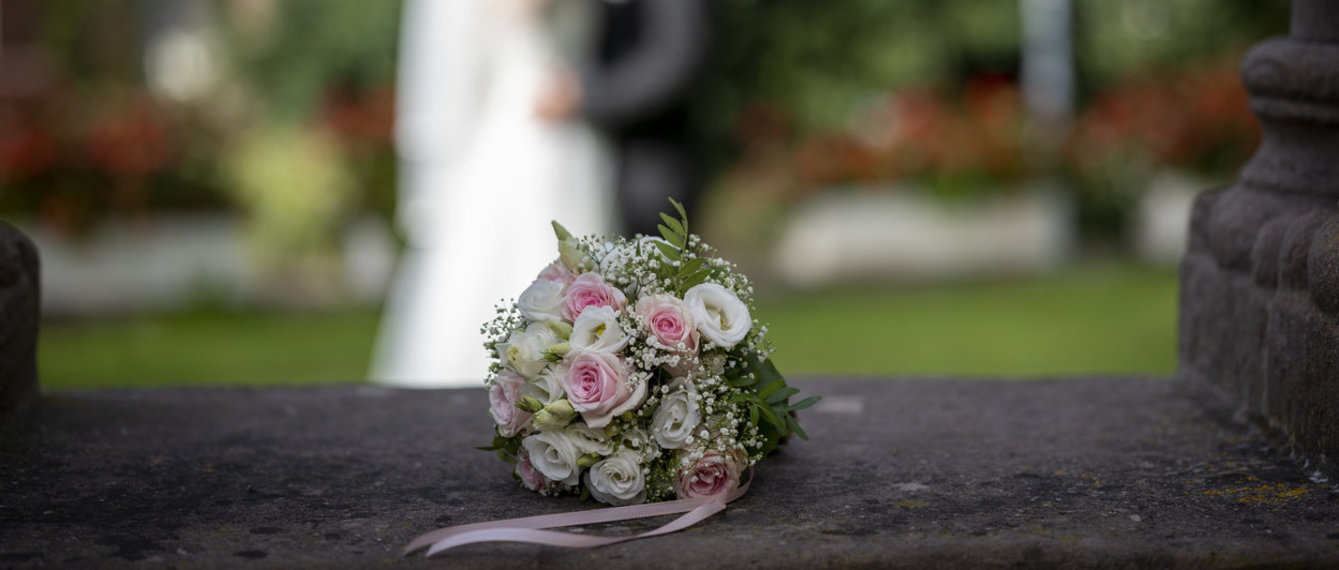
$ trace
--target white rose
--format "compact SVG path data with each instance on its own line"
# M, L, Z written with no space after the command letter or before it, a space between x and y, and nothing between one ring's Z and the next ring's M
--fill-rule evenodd
M588 350L614 355L628 344L628 337L619 324L614 309L606 306L586 307L574 322L569 342L573 349Z
M613 505L625 505L643 503L645 499L645 481L638 455L625 449L593 465L585 476L585 483L592 496L602 502Z
M517 307L523 316L532 321L562 321L562 304L564 299L565 283L546 279L536 279L520 296L517 301Z
M715 283L703 283L689 289L684 296L684 301L687 305L700 333L718 346L728 349L733 347L745 338L752 326L751 318L747 306L730 290Z
M602 456L606 456L614 452L614 443L605 436L604 430L590 427L583 423L573 423L566 426L565 432L581 454L596 453Z
M547 478L570 486L579 482L581 469L578 464L580 453L573 441L563 431L539 432L524 438L522 444L529 456L532 465Z
M526 329L512 332L506 343L500 343L497 347L502 363L507 367L519 373L528 379L534 379L549 364L544 358L544 353L552 346L560 342L558 335L543 322L530 323Z
M653 416L651 424L651 433L656 442L665 449L678 449L684 447L693 435L693 431L701 421L698 405L698 397L694 384L686 378L681 378L670 384L670 392L661 398L660 403Z

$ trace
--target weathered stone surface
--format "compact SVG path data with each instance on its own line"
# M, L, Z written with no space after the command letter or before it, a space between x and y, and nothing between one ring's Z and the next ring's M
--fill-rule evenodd
M574 498L545 499L515 486L507 465L472 447L489 441L492 427L483 390L416 391L350 386L291 389L185 389L52 393L0 435L0 565L241 567L423 566L585 568L603 566L662 568L877 566L882 567L1187 567L1245 567L1282 564L1339 565L1339 509L1334 494L1251 429L1228 422L1176 391L1182 385L1165 378L1095 379L1019 383L915 380L800 380L794 384L826 399L802 418L812 441L796 441L757 468L752 491L724 513L679 534L596 549L572 551L518 544L473 544L431 560L398 557L399 549L417 534L447 525L589 508ZM610 534L648 527L642 522L600 528Z
M1293 1L1292 36L1260 43L1243 61L1242 78L1251 94L1251 106L1264 128L1262 144L1241 172L1237 185L1201 196L1192 214L1189 247L1181 265L1180 360L1178 376L1189 382L1213 386L1234 398L1240 409L1275 426L1289 443L1332 476L1339 476L1339 350L1339 159L1339 3L1322 0Z
M39 272L37 252L28 239L7 223L0 222L0 426L11 411L27 403L37 393L36 346L40 306L39 297Z

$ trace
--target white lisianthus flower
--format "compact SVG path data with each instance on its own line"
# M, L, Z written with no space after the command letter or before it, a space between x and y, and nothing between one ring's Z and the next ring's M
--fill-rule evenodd
M565 294L566 285L559 281L544 279L537 279L517 298L517 308L524 317L532 321L561 321L563 317L562 307Z
M512 332L505 343L498 343L497 348L502 364L531 380L542 372L549 363L544 359L544 353L552 346L562 341L555 332L543 322L533 322L525 329Z
M602 456L607 456L614 452L614 443L605 436L604 430L590 427L583 423L572 423L566 426L565 430L570 439L581 454L596 453Z
M652 440L644 430L639 427L635 427L621 433L622 442L621 449L630 451L635 453L644 461L648 461L655 455L656 450L652 449Z
M588 350L614 355L628 344L629 338L618 323L617 314L613 308L605 306L593 306L585 308L575 321L569 339L569 343L573 349Z
M612 243L605 243L599 265L601 273L606 273L626 267L634 258L638 257L639 250L644 255L648 252L658 252L653 242L666 242L662 238L651 236L644 236L637 240L629 240L618 244ZM659 253L655 253L656 257L661 255Z
M522 395L532 397L547 405L565 397L563 382L567 374L567 364L559 363L555 365L545 368L527 383L522 389Z
M598 255L600 258L598 268L601 274L607 274L611 272L625 267L632 254L631 243L618 244L607 242L602 245Z
M659 405L652 418L651 427L651 435L663 449L678 449L686 446L693 436L694 430L699 424L701 419L698 403L698 396L694 384L686 378L680 378L671 383L669 393L662 397Z
M626 241L618 244L610 243L605 244L600 258L599 267L602 274L607 274L627 267L638 258L664 259L654 242L669 243L659 237L651 236L643 236L639 239ZM634 294L638 291L635 283L630 285L628 293Z
M732 348L746 337L752 326L751 317L747 307L736 295L733 291L714 283L702 283L691 288L685 293L684 300L700 333L713 343L727 349Z
M581 454L573 441L564 431L547 431L525 437L522 441L522 445L528 454L533 467L550 480L571 486L579 482L581 469L577 462Z
M645 481L638 455L630 451L622 450L593 465L585 476L585 483L592 496L602 502L617 506L643 503L645 499Z

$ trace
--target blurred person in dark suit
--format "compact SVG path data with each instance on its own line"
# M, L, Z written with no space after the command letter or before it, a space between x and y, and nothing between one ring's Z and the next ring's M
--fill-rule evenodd
M703 176L694 140L688 102L695 82L703 72L708 57L712 22L709 0L609 0L601 2L596 47L587 60L577 63L572 70L558 70L535 105L538 115L550 121L576 115L603 131L614 148L617 209L624 233L657 234L658 214L668 206L666 198L671 196L692 210Z

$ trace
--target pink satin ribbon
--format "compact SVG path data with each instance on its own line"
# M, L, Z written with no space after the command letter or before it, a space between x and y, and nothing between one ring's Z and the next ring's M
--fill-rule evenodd
M743 496L748 491L749 481L745 482L725 496L678 500L536 516L448 527L426 533L416 538L404 549L403 554L407 555L424 547L429 547L426 556L432 556L448 549L467 544L498 541L520 542L577 548L589 548L672 533L689 527L725 509L725 505ZM640 534L614 537L575 534L545 529L613 522L675 514L683 515L660 527Z

